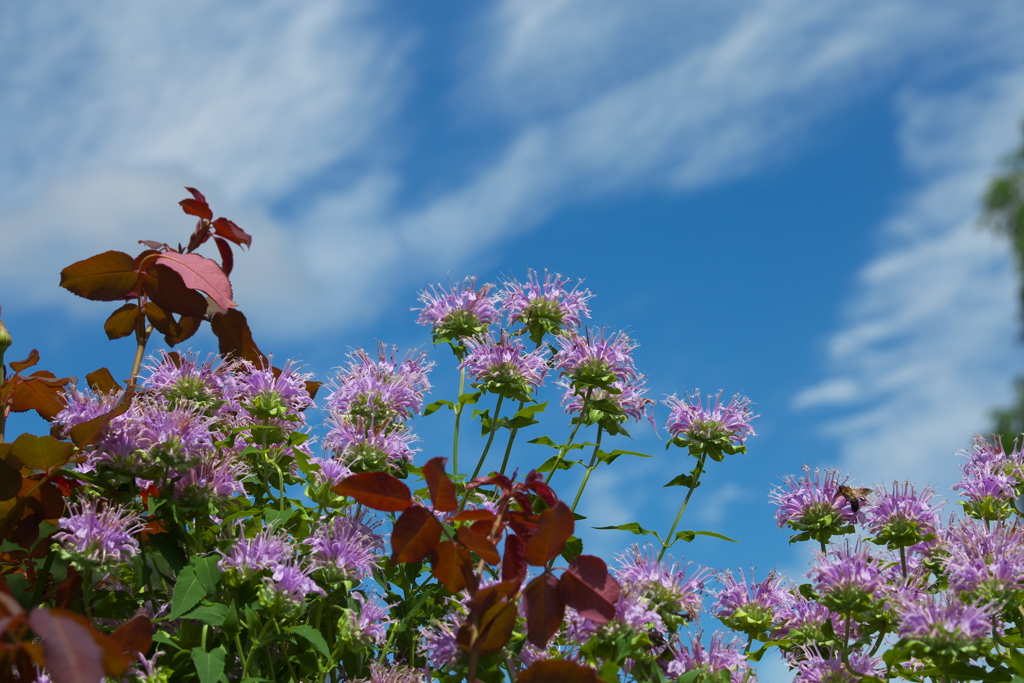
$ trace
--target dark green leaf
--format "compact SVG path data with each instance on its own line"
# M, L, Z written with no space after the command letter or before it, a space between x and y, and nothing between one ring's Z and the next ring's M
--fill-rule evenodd
M442 407L447 407L450 409L454 410L455 404L450 401L444 400L439 400L426 405L423 411L423 415L426 416L435 412Z
M643 528L639 523L635 522L624 525L601 527L595 527L595 529L604 530L622 530L629 531L637 535L650 535L656 537L660 542L661 540L659 535L657 532Z
M186 614L184 618L198 620L213 626L222 626L229 611L227 606L217 603L201 605Z
M710 536L733 542L738 542L736 540L714 532L704 531L695 531L688 530L684 531L679 531L675 536L675 540L682 540L689 542L693 540L695 536L699 535Z
M170 619L175 619L184 615L206 597L206 592L194 568L190 566L184 568L179 575L172 594Z
M300 624L291 628L293 632L301 636L311 643L315 649L326 657L331 657L330 649L322 634L312 626L305 624Z
M216 683L224 678L225 659L226 651L223 647L218 647L207 653L202 647L195 647L191 652L191 656L201 683Z

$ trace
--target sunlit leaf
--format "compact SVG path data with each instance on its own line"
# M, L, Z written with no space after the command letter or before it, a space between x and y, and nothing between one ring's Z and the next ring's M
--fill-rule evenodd
M136 328L136 320L139 314L139 308L137 304L133 303L126 303L114 311L107 319L104 324L104 330L109 340L119 339L127 336L133 333Z
M74 447L71 443L59 440L49 435L40 436L24 433L13 442L10 452L27 467L31 469L51 472L66 464L74 452Z
M466 527L463 526L458 529L457 534L458 540L470 550L474 552L488 564L493 565L497 564L502 560L495 545L489 538Z
M206 316L209 307L206 298L194 289L188 286L178 272L164 263L157 262L148 266L141 276L146 295L154 302L166 310L180 315L193 316Z
M130 387L128 394L122 397L114 408L88 421L77 425L71 429L70 436L75 445L81 448L93 443L99 438L107 424L114 418L127 412L131 404L134 393L134 387Z
M413 504L411 492L408 487L392 475L385 472L366 472L348 476L330 489L339 495L353 497L357 502L376 510L388 512L395 512L407 509Z
M212 226L218 235L236 244L251 247L252 238L249 234L234 223L226 218L221 217L212 222Z
M441 512L448 512L456 510L458 506L455 487L444 468L447 459L442 457L434 457L423 466L423 474L426 481L434 509Z
M111 373L107 368L103 367L86 375L86 380L90 388L98 393L105 394L112 393L121 389L120 385L113 377Z
M37 349L32 349L29 355L26 359L19 361L14 361L9 363L10 367L16 372L21 372L28 368L33 366L38 363L40 356Z
M59 412L64 409L63 389L72 383L72 378L57 378L51 373L47 371L39 371L30 376L20 376L16 378L10 404L12 412L25 412L33 409L44 419L49 421L54 419Z
M136 289L138 278L135 260L126 253L117 251L108 251L69 265L61 271L60 285L78 296L97 301L112 301L124 299Z
M462 590L473 581L472 561L468 551L463 547L452 541L442 541L435 546L432 563L433 567L432 573L443 586L452 593L456 593Z
M197 254L184 254L173 251L168 251L163 253L157 258L157 262L174 270L180 276L187 287L204 292L214 300L221 308L226 309L234 308L238 305L232 300L232 288L228 278L219 264L212 260Z

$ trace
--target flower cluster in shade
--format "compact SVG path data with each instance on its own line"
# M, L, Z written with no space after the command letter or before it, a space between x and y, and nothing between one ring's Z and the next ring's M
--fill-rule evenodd
M397 350L380 345L376 360L361 349L351 352L348 364L337 372L333 380L333 390L326 399L327 417L325 421L328 430L323 443L331 457L319 461L322 482L332 486L352 472L394 470L401 471L413 458L413 444L417 439L405 422L422 410L424 394L430 390L429 374L433 366L420 352L410 353L399 361Z
M193 355L163 354L159 360L150 360L141 381L142 391L135 395L127 411L111 419L103 429L98 440L83 451L85 458L78 466L83 473L105 468L134 476L141 488L170 489L176 499L190 501L201 506L244 494L242 479L252 471L254 465L242 456L248 443L268 445L287 442L290 434L305 426L304 411L314 403L306 385L309 375L298 371L290 364L278 371L240 360L217 364L212 358L200 363ZM66 435L72 428L111 411L120 398L117 394L103 394L71 388L66 394L66 406L56 417L54 423ZM308 453L305 444L296 446ZM233 437L240 432L245 438Z
M69 505L69 513L58 521L59 530L53 535L57 550L67 559L81 568L106 568L127 562L139 552L139 544L135 536L144 526L136 512L114 505L108 505L102 499L91 498Z

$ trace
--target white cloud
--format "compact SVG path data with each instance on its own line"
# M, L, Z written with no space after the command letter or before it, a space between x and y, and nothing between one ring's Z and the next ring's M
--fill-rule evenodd
M1019 69L994 76L970 89L947 95L907 94L902 100L901 146L905 158L920 177L920 186L883 228L881 252L864 267L848 307L845 324L831 336L828 347L829 371L820 383L801 392L794 401L794 407L845 403L847 409L827 423L826 432L839 439L845 466L876 480L908 477L925 472L940 489L955 481L958 470L950 452L969 444L972 433L988 425L990 409L1009 400L1010 379L1021 364L1016 339L1016 282L1007 245L976 226L980 197L999 157L1017 145L1017 122L1024 108L1024 94L1018 86L1024 73Z

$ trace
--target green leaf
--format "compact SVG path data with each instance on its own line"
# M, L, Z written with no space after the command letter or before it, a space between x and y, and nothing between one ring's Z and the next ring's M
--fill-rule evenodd
M326 657L330 658L331 654L329 646L320 631L307 624L300 624L292 627L291 631L301 636L311 643L316 650Z
M694 485L694 479L692 474L683 474L676 477L666 484L663 487L679 486L692 487L696 488ZM696 485L699 486L699 481Z
M567 540L560 555L569 563L583 552L583 543L581 539L572 535Z
M1012 649L1008 649L1007 652L1009 659L1009 661L1014 670L1019 674L1024 675L1024 656L1019 651Z
M559 444L555 443L550 437L546 436L542 436L528 441L528 443L543 445L555 448L560 448Z
M437 400L424 407L423 414L425 416L432 414L442 407L446 407L450 409L454 410L455 406L453 402L446 400Z
M481 397L481 392L468 392L460 395L458 399L459 404L463 405L470 404L474 404L478 402Z
M155 534L149 537L149 543L156 547L172 569L176 572L182 572L188 562L187 556L176 541L176 535L173 528L169 526L168 533L161 533Z
M218 647L207 653L202 647L197 647L192 649L191 656L201 683L216 683L224 679L225 658L226 650L222 647Z
M192 565L201 584L207 595L212 595L216 594L221 572L218 566L219 557L215 556L209 556L201 558L194 559Z
M643 528L639 523L634 522L623 525L600 527L595 527L595 529L604 530L622 530L629 531L637 535L651 535L657 538L660 542L662 540L657 532Z
M229 610L224 604L214 603L213 604L201 605L184 615L184 618L198 620L213 626L223 626Z
M559 462L557 456L553 456L536 469L540 473L548 472L556 468L556 462L558 470L567 470L577 465L582 464L582 461L566 459L564 458Z
M687 530L683 531L679 531L675 536L675 540L682 540L689 542L693 540L695 536L699 535L710 536L733 542L738 542L736 540L714 532L704 531L696 531Z
M600 461L610 464L619 457L623 455L633 455L646 458L653 457L652 455L642 453L634 451L622 450L617 449L611 452L607 452L600 450L597 451L597 456Z
M188 566L181 571L174 589L171 602L171 612L168 618L172 620L184 615L206 597L206 592L193 566Z
M532 418L536 413L544 411L547 405L547 402L543 402L527 406L516 412L514 417L519 418Z

